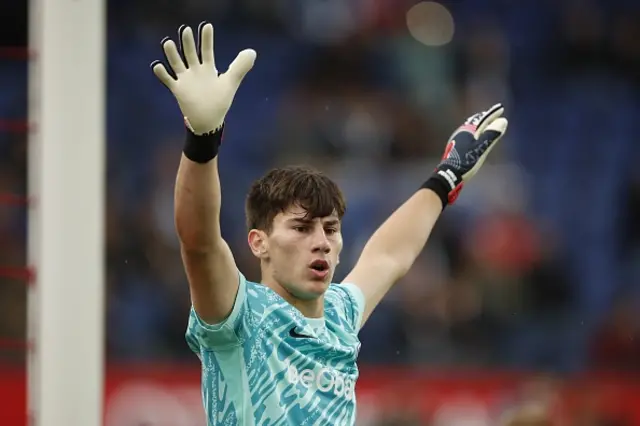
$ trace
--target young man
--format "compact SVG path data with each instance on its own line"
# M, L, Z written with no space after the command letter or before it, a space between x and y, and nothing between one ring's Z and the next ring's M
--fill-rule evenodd
M342 246L340 223L346 207L340 190L327 176L307 168L295 167L273 170L253 185L247 199L248 245L261 264L262 283L250 282L237 270L232 253L222 237L219 221L221 194L217 163L225 116L243 78L253 65L257 54L252 50L242 51L222 75L215 67L213 48L213 27L208 22L199 26L199 47L189 26L178 31L183 58L173 40L165 39L161 45L174 76L158 60L151 65L155 74L172 92L180 107L188 131L177 177L175 193L175 220L193 305L187 332L187 342L201 360L203 401L209 425L353 425L356 417L355 386L358 375L356 360L360 346L357 334L369 315L395 282L407 272L422 249L443 208L455 200L464 182L473 176L508 126L500 104L472 117L452 135L441 164L412 197L393 214L371 237L356 265L341 285L331 283Z

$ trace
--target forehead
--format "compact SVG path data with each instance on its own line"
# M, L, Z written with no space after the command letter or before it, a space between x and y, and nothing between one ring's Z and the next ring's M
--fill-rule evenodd
M324 223L329 222L341 222L338 216L335 212L328 216L314 218L312 219L307 216L308 211L299 206L293 206L280 213L274 218L274 222L284 223L295 222L320 222Z

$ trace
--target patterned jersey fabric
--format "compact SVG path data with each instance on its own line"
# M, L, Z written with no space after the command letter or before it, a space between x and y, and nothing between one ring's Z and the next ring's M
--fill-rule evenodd
M247 281L243 275L239 273L239 291L230 317L215 326L204 323L192 307L186 337L189 347L200 357L202 365L202 398L209 426L220 425L266 426L279 425L355 425L356 408L355 386L358 375L356 360L360 347L358 333L364 307L364 298L360 289L351 284L331 284L326 292L324 318L306 318L276 293L264 285Z

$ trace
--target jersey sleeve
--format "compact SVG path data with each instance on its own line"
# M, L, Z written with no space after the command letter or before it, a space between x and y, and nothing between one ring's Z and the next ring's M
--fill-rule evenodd
M336 305L339 314L344 315L344 318L356 333L360 330L365 306L365 300L364 295L359 287L351 283L343 283L330 286L334 291L334 293L342 303Z
M190 312L186 336L187 343L192 350L198 354L203 350L214 351L239 346L250 336L254 328L256 315L259 315L259 308L249 295L249 284L243 274L238 271L239 281L238 292L230 315L220 323L214 324L209 324L202 320L192 306Z

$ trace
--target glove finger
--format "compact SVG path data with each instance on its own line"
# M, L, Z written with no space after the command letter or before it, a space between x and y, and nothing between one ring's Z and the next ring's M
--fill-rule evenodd
M508 119L501 117L499 117L492 122L487 126L485 130L478 139L478 144L487 146L484 151L483 157L485 157L502 137L506 131L508 126Z
M488 125L503 114L504 108L502 104L498 103L489 108L488 110L482 113L476 126L476 131L474 136L478 137L484 132Z
M162 42L162 45L167 61L175 74L177 75L187 70L185 65L178 51L176 44L171 39L167 38Z
M214 43L214 29L211 23L206 22L202 22L199 26L199 32L200 54L202 58L202 64L211 64L215 70Z
M508 121L505 117L500 117L495 119L490 123L488 125L484 131L482 135L486 135L491 139L499 139L506 131L508 127Z
M255 50L250 49L246 49L239 53L235 60L231 64L226 74L230 77L237 86L239 85L249 70L253 67L257 54Z
M464 180L468 180L472 178L482 166L491 151L504 134L508 125L507 119L501 117L496 119L488 125L477 141L478 144L473 152L468 153L476 158L475 163L471 169L463 176Z
M152 62L150 66L151 66L153 72L160 81L171 90L176 80L171 76L162 62L156 60L156 61Z
M181 27L180 33L181 49L185 58L188 69L200 63L197 53L196 45L192 29L187 26Z
M476 113L467 118L463 124L458 128L454 132L450 139L454 138L458 134L462 132L470 133L474 139L478 139L488 124L501 115L504 111L503 107L499 102L488 109L488 110Z

